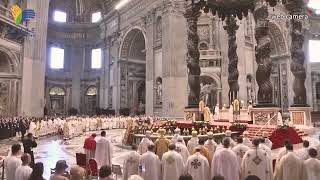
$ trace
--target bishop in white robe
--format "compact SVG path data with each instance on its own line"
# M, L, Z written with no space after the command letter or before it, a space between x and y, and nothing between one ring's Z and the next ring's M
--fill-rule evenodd
M238 163L239 165L240 168L241 166L241 164L244 156L247 151L251 149L247 146L243 144L243 139L242 137L238 137L237 141L237 145L232 148L233 152L236 154Z
M175 151L176 146L174 145L176 144L170 144L169 147L169 151L163 154L162 159L162 180L178 180L180 176L184 173L184 165L182 157L179 153Z
M176 152L178 152L182 157L184 164L188 163L187 162L187 160L190 154L187 147L186 146L183 142L184 142L183 138L181 136L177 139L177 143L175 144L176 146Z
M307 160L309 157L309 141L305 140L303 142L303 148L300 149L296 151L297 154L299 158L303 161Z
M181 130L177 127L174 131L175 133L171 140L171 141L174 145L177 141L177 140L180 136L180 134ZM184 140L183 143L185 144Z
M252 141L254 146L252 150L248 150L245 154L241 165L241 180L245 180L246 177L250 175L254 175L258 177L262 180L272 180L273 173L272 169L272 165L269 158L267 153L263 150L259 148L259 141L260 140L256 139Z
M210 132L206 135L208 135L208 139L205 143L204 145L208 150L210 159L212 159L216 150L217 146L217 144L214 140L213 138L213 134L214 133Z
M244 131L243 134L243 144L249 147L252 147L252 143L248 137L249 136L249 132L248 131Z
M189 153L192 153L194 148L197 146L198 146L199 139L198 139L197 135L197 131L192 131L192 135L191 139L187 142L187 147L189 151Z
M186 168L187 173L191 175L194 180L210 180L210 168L209 163L206 157L202 156L200 152L201 150L199 146L196 148L195 149L196 153L190 156L187 161Z
M268 138L268 134L265 132L263 132L262 136L264 140L264 143L271 149L272 149L272 145L273 145L272 141Z
M281 159L278 165L276 166L274 176L274 180L304 180L308 179L306 170L304 164L299 158L293 151L293 146L290 144L289 144L285 147L287 147L287 154L281 158Z
M136 150L137 150L137 148L136 146L132 146L132 150L135 150L131 152L130 152L127 156L124 162L123 169L123 180L128 180L128 178L132 175L138 175L139 173L139 163L141 156Z
M151 132L149 131L147 131L145 136L141 141L138 147L138 152L139 154L143 154L148 151L148 146L152 144L154 144L150 139Z
M306 169L308 177L308 179L306 180L319 180L320 178L320 160L317 159L317 155L318 153L316 149L312 148L310 149L309 150L309 154L310 158L305 161L304 160L304 165Z
M101 137L97 140L96 144L95 157L96 162L97 160L98 167L100 167L104 165L112 166L112 153L113 155L112 147L109 141L106 137L106 132L104 131L101 132Z
M260 144L259 143L259 148L267 152L269 159L272 165L273 158L272 155L272 151L265 143L261 142L262 141L265 139L261 139Z
M139 174L143 179L148 180L161 180L161 162L158 156L153 152L154 148L154 145L149 145L148 147L148 151L141 156L139 166Z
M212 178L217 175L224 176L225 180L238 180L239 178L240 172L240 168L237 159L236 154L229 148L230 146L230 142L229 138L224 138L223 143L224 148L220 150L215 153L211 164L211 178Z

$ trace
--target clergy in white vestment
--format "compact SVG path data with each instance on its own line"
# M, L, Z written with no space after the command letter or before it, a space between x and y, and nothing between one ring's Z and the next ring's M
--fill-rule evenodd
M269 138L268 139L268 135L267 132L263 132L262 135L262 136L265 140L264 144L265 143L271 150L272 148L272 144L273 144Z
M272 169L272 165L270 161L267 153L263 150L259 148L260 139L254 139L253 142L253 149L247 151L244 156L243 159L241 166L241 180L245 180L246 177L250 175L254 175L260 178L260 180L272 180L273 173Z
M29 133L31 133L35 135L37 127L36 123L33 121L31 121L30 124L29 129Z
M194 148L198 145L199 140L197 136L197 131L193 130L192 132L192 136L191 138L187 143L187 147L189 151L190 155L192 153Z
M15 172L15 180L29 180L29 178L32 172L32 168L30 166L31 160L31 156L28 154L26 153L21 156L22 164L22 165L17 168Z
M272 154L272 150L265 144L265 140L266 139L262 138L260 140L259 148L260 148L265 151L267 152L269 159L272 165L273 159Z
M4 161L4 167L6 174L6 179L9 180L15 180L15 172L18 167L21 166L22 162L20 156L21 158L21 145L19 144L13 144L11 148L11 156L6 157L6 159Z
M247 146L243 144L243 139L242 137L238 137L237 140L237 145L232 148L232 149L235 153L236 154L239 166L240 168L241 166L241 164L245 153L249 150L251 149Z
M280 126L278 125L282 126L283 125L283 121L282 116L280 112L278 112L277 117L277 125Z
M139 163L141 156L137 151L137 147L134 145L133 144L132 149L133 151L129 153L124 161L123 170L123 180L128 180L129 177L133 175L138 175L139 173Z
M98 167L100 167L104 165L112 166L112 155L113 153L111 144L107 138L106 137L106 131L102 131L101 133L101 137L97 140L96 144L95 157L96 162L97 160Z
M209 163L206 157L205 157L200 153L201 149L198 145L195 149L196 153L190 156L189 157L187 161L186 168L187 173L191 175L194 180L210 180L210 168Z
M308 179L306 180L319 180L320 178L320 160L317 159L317 150L313 148L310 148L308 152L309 152L309 154L310 158L305 161L304 160L304 165L307 171Z
M232 139L231 135L232 137L232 133L231 130L226 130L225 133L226 138L228 138L230 142L230 148L233 148L236 144L236 142Z
M142 139L138 147L138 152L139 154L143 154L148 151L148 146L155 143L152 142L152 140L150 140L151 131L146 131L145 137Z
M207 134L208 136L208 140L205 141L204 145L208 150L210 159L212 160L213 157L217 147L217 143L215 142L213 138L213 134L212 132L208 132ZM211 163L210 161L209 163Z
M179 153L175 151L176 148L175 144L170 144L168 148L169 148L168 152L164 153L162 157L162 180L178 180L181 174L182 175L184 172L184 165L182 157Z
M282 148L281 147L278 153L278 155L276 161L276 165L277 165L283 156L287 154L287 152L286 145L290 143L289 142L288 140L284 140L283 144L284 144Z
M307 160L309 157L309 143L310 145L309 141L305 140L303 142L303 148L300 149L296 151L297 154L299 158L303 161Z
M178 137L177 141L175 145L176 145L176 152L178 152L182 157L184 164L188 163L187 162L187 160L190 154L188 150L188 149L184 143L183 137L181 136L179 137Z
M178 137L180 137L181 130L177 127L174 131L175 134L174 135L171 140L171 143L175 144L177 141ZM183 143L185 144L184 140Z
M248 137L249 136L249 132L248 131L244 131L243 134L243 144L249 147L252 147L252 143Z
M224 177L225 179L226 180L238 180L239 178L240 172L240 168L237 159L236 154L231 150L230 149L230 139L228 138L224 138L223 141L223 149L219 150L214 154L213 159L211 165L211 178L212 178L219 175Z
M303 163L296 154L296 153L293 152L293 148L292 144L287 144L286 146L287 150L287 154L282 157L278 165L276 166L274 174L274 180L306 180L308 179L307 175L307 171Z
M139 166L139 175L146 180L161 180L161 162L158 156L153 152L155 147L154 146L153 144L152 144L148 146L148 151L141 156Z
M214 111L215 112L214 115L214 120L220 120L220 113L219 104L216 104Z

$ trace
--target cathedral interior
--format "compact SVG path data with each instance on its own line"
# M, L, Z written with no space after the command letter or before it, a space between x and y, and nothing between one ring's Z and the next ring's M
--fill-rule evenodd
M151 0L145 1L133 0L120 7L117 0L4 0L0 1L0 42L0 107L1 114L37 116L48 115L63 115L71 113L94 115L97 111L108 110L118 114L144 114L165 117L183 117L184 108L188 106L188 96L190 89L188 78L190 71L188 61L190 54L188 49L190 24L185 10L187 1L183 0ZM199 57L197 62L200 68L200 98L212 109L217 103L220 108L230 106L231 92L235 92L243 107L247 107L249 103L259 104L259 91L269 91L267 103L280 108L284 116L288 115L290 106L295 105L300 90L295 90L296 86L304 86L304 104L312 108L313 112L320 111L320 56L318 50L320 46L320 5L316 0L312 0L297 7L307 15L302 16L300 33L304 36L301 42L304 57L299 61L300 66L295 68L292 50L292 20L287 16L291 9L282 3L267 7L266 30L264 42L259 42L259 12L249 10L245 17L222 20L220 16L201 10L200 14L196 15ZM10 7L17 4L22 9L34 9L36 16L19 24L15 23ZM267 72L257 70L261 62L257 56L260 43L267 43L268 55ZM295 72L298 68L303 69L303 82L299 81L301 74ZM268 73L266 83L259 74Z

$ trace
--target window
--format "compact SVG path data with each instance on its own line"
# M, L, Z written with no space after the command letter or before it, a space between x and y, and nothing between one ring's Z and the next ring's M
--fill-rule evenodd
M91 18L91 22L94 23L99 22L101 19L101 12L95 12L97 13L93 13Z
M320 5L319 0L309 0L308 7L315 10L315 13L318 15L320 15Z
M101 68L101 62L102 52L100 48L98 49L93 49L92 52L91 67L93 69L97 69Z
M63 69L64 65L64 49L63 49L56 47L52 47L51 50L50 63L50 67L53 69Z
M309 52L310 62L320 62L320 50L319 52L320 46L320 40L309 40Z
M54 21L59 22L66 22L67 16L68 15L64 12L56 10L55 12L54 10L54 18L53 16Z

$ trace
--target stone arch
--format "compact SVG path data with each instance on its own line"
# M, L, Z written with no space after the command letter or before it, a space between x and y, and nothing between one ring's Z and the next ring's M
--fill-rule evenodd
M200 77L201 90L200 95L200 99L202 99L205 103L205 104L211 108L212 108L219 102L218 98L219 94L219 81L216 81L216 77L212 75L204 74L203 73Z
M217 88L221 88L221 82L220 78L217 74L213 73L205 72L201 72L200 78L202 76L207 76L213 79L217 87Z
M86 90L86 91L85 95L88 96L96 96L97 94L97 87L93 85L91 86L89 86Z
M55 86L51 87L49 91L49 95L53 96L57 95L55 96L65 96L66 94L66 92L64 88L58 86Z
M209 48L208 42L204 41L200 41L202 42L199 42L198 48L200 49L198 50L208 50Z
M122 62L120 66L120 82L121 86L120 93L120 109L127 109L124 111L128 111L132 113L138 113L138 106L141 106L139 100L138 96L140 95L137 91L138 86L141 80L144 84L144 91L145 93L146 67L146 39L145 32L140 26L135 26L128 29L128 30L124 35L123 40L120 46L120 52L119 57Z
M13 53L9 50L5 48L0 46L0 74L1 72L8 73L18 73L19 71L18 65L19 63L18 57Z
M146 35L144 29L139 26L134 26L130 28L126 31L126 32L123 37L123 41L121 43L120 48L120 52L119 56L121 60L127 60L130 54L130 49L134 40L139 34L140 33L142 33L143 37L145 41L144 40L144 45L146 45L147 44L146 39Z

